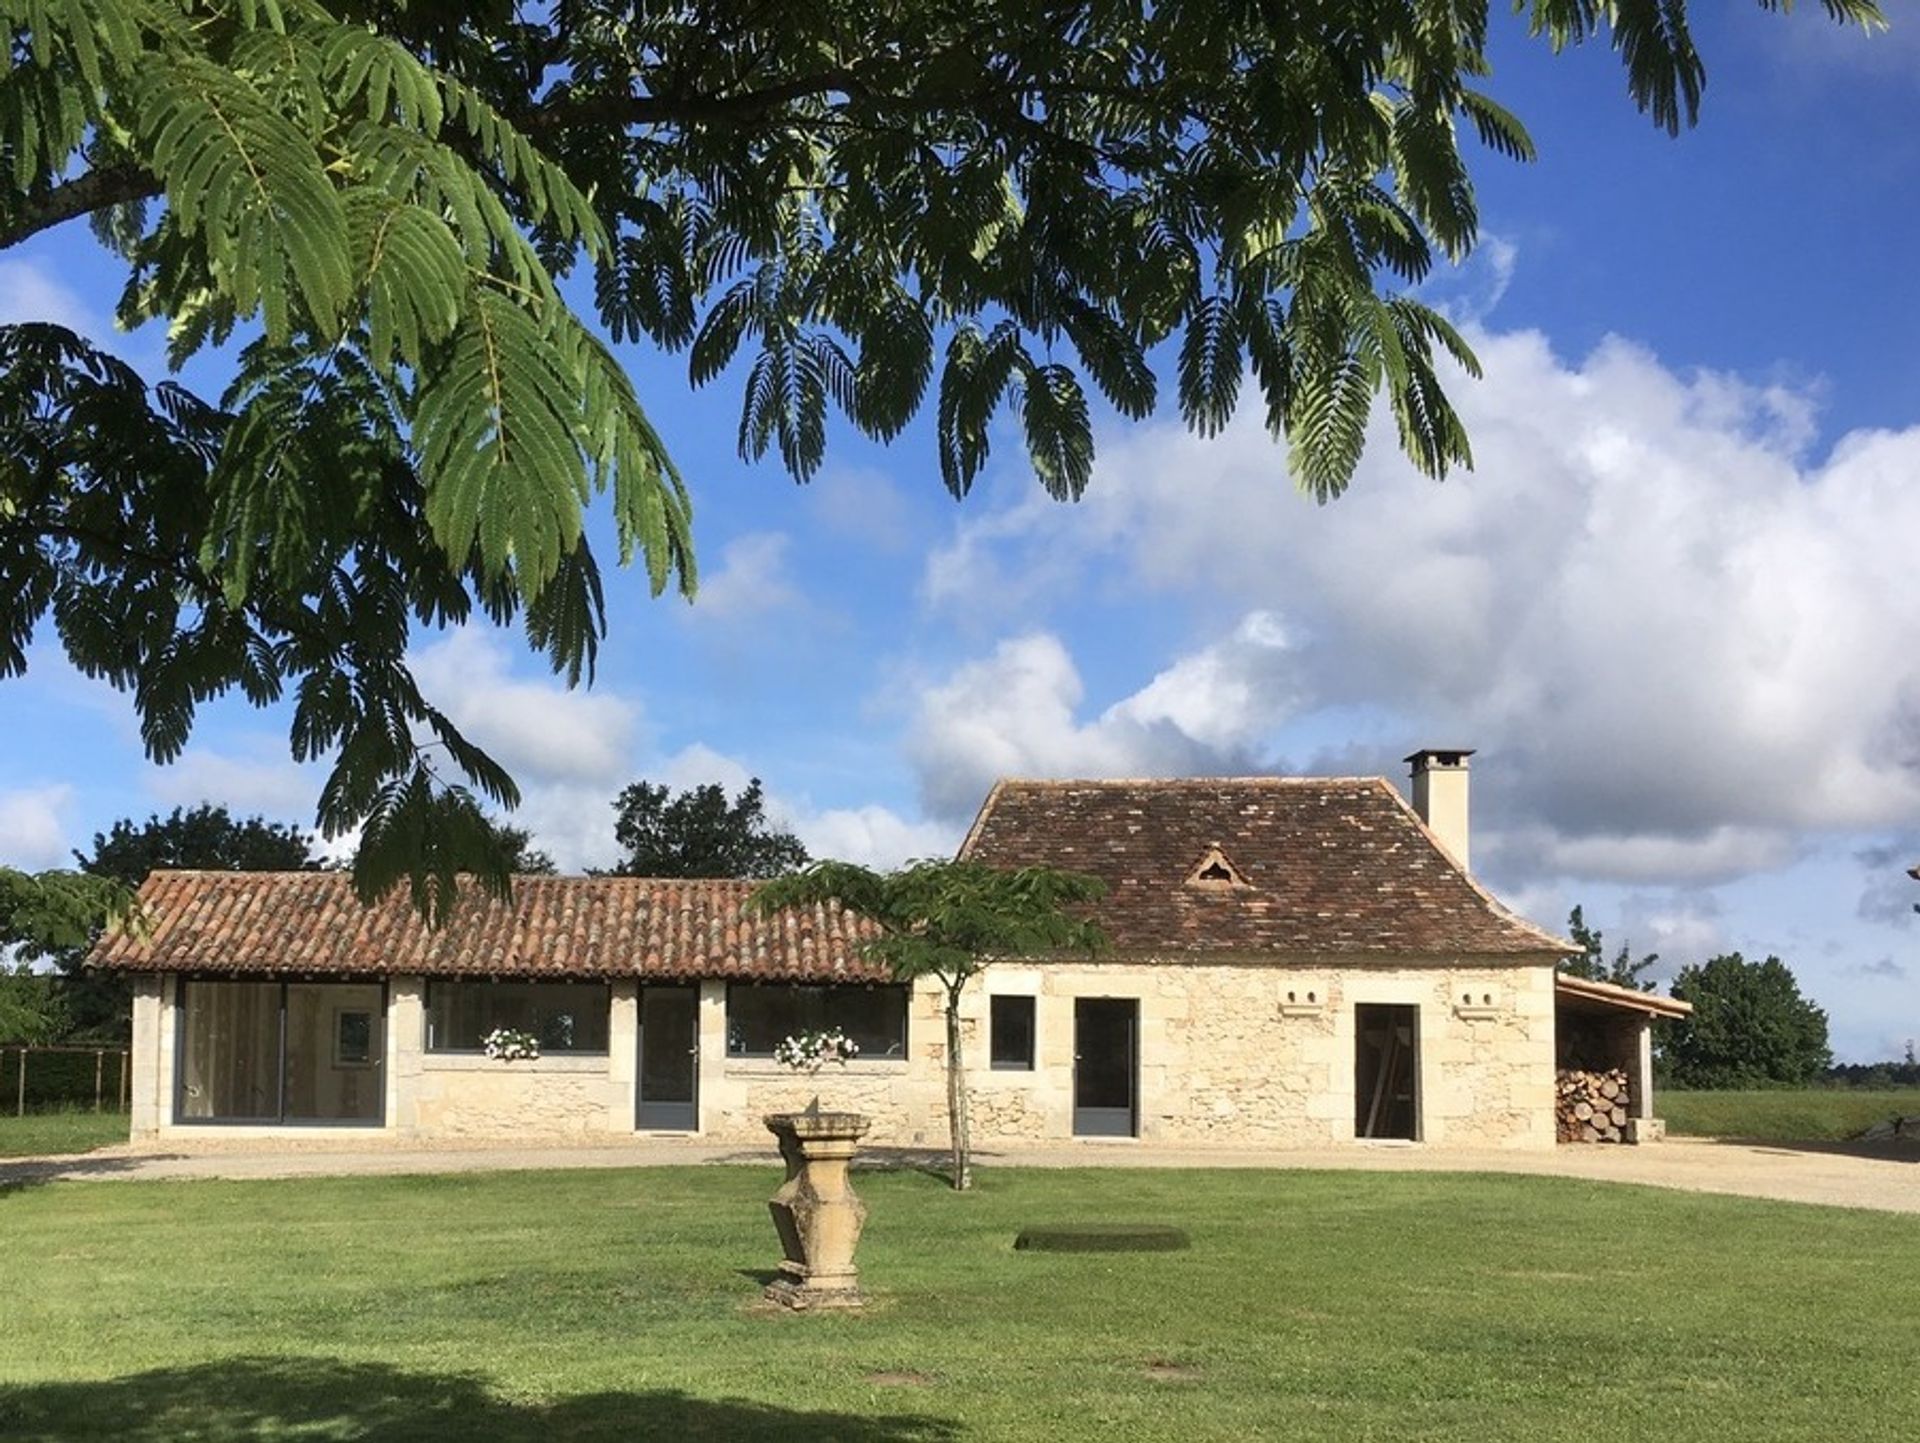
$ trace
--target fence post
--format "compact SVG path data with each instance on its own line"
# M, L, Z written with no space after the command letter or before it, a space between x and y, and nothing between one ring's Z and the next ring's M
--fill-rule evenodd
M102 1109L104 1051L96 1048L95 1055L96 1064L95 1071L95 1085L94 1112L99 1113Z
M120 1111L130 1112L130 1050L123 1050L119 1053L120 1099Z
M25 1094L27 1075L27 1050L23 1045L18 1051L18 1081L17 1116L24 1116L25 1108Z

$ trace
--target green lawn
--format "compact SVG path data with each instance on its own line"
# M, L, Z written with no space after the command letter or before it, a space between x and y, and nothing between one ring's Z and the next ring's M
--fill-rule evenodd
M79 1111L32 1112L24 1116L0 1115L0 1158L83 1152L128 1140L129 1122L126 1113Z
M1920 1115L1920 1088L1882 1091L1827 1089L1694 1092L1661 1089L1656 1095L1657 1109L1675 1135L1713 1136L1771 1141L1832 1141L1854 1137L1875 1122L1898 1115Z
M1920 1260L1920 1219L1533 1178L1292 1172L988 1171L968 1197L912 1172L862 1177L872 1215L861 1261L881 1301L863 1316L794 1317L756 1308L756 1274L777 1252L763 1201L778 1179L774 1167L247 1182L53 1184L0 1194L0 1438L31 1440L560 1440L808 1439L810 1443L903 1443L907 1440L1660 1440L1907 1439L1920 1406L1911 1283ZM1171 1222L1192 1234L1191 1251L1129 1255L1014 1252L1022 1225L1093 1220Z

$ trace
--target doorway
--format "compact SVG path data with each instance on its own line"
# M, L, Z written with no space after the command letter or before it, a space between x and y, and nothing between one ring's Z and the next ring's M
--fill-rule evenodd
M1357 1139L1418 1140L1418 1008L1412 1005L1358 1004L1356 1012L1355 1133Z
M1073 1133L1082 1136L1134 1136L1137 1132L1137 1071L1138 1003L1136 999L1082 998L1075 1002L1075 1047Z
M637 1128L644 1130L698 1131L698 1082L699 994L696 986L647 987L640 989Z

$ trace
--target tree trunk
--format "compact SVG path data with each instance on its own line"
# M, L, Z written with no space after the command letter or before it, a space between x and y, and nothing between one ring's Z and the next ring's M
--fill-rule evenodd
M955 1190L968 1190L971 1185L970 1162L970 1132L964 1070L960 1008L962 993L961 987L949 984L946 999L947 1082L952 1158L952 1184Z

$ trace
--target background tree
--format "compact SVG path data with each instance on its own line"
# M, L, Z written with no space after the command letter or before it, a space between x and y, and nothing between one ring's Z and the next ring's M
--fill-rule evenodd
M73 853L81 870L91 876L113 878L135 891L154 870L286 871L318 870L323 864L314 851L314 839L296 825L272 822L258 815L236 820L226 807L204 803L187 810L177 807L164 818L156 813L139 823L129 818L116 821L107 832L94 834L91 853Z
M556 874L558 869L551 855L544 850L534 847L530 831L504 823L496 823L498 843L506 854L508 871L513 875L551 876Z
M1658 953L1646 953L1637 961L1632 959L1629 946L1624 941L1610 962L1604 955L1603 932L1586 926L1582 907L1576 904L1568 917L1568 936L1583 949L1578 954L1562 959L1558 969L1568 975L1651 992L1656 984L1640 976L1658 961Z
M941 480L961 496L987 463L996 415L1011 410L1038 478L1055 497L1078 497L1093 470L1090 384L1124 417L1145 417L1160 400L1154 357L1174 353L1175 404L1196 433L1219 431L1249 378L1300 487L1326 500L1351 480L1380 395L1412 464L1436 477L1470 461L1468 441L1440 380L1447 359L1475 368L1462 337L1417 295L1436 258L1470 254L1478 220L1462 134L1511 159L1533 154L1523 125L1484 92L1491 0L1044 5L1025 0L815 0L807 5L413 4L352 0L0 0L8 52L0 86L0 249L83 218L126 265L120 320L165 323L173 363L238 341L234 381L217 406L131 370L57 325L0 327L0 676L19 672L48 613L73 663L132 693L151 756L177 758L202 700L237 688L257 705L291 694L293 754L331 761L316 820L328 838L361 829L355 883L368 897L406 876L420 907L444 909L463 866L505 886L478 805L515 805L514 781L419 692L405 660L411 626L512 621L570 683L590 675L606 618L582 509L607 493L622 560L643 557L653 589L693 589L688 492L625 374L557 283L573 266L591 267L596 318L611 336L684 352L696 386L744 362L738 449L807 478L821 465L830 408L872 437L893 439L931 399ZM1669 132L1694 121L1705 77L1682 0L1527 0L1519 22L1556 49L1603 37L1623 59L1631 100ZM1877 26L1872 0L1823 0L1831 17Z
M163 869L238 871L316 870L323 864L313 851L313 839L297 826L270 821L258 816L235 819L224 806L201 804L191 808L175 808L168 815L151 814L143 823L127 817L114 822L107 832L94 834L90 853L74 852L81 874L135 893L151 872ZM77 935L46 951L62 972L69 1036L78 1039L123 1042L131 1028L131 981L125 974L102 974L85 969L85 961L107 920L103 912Z
M971 1187L969 1096L966 1083L961 1006L967 984L996 959L1039 957L1065 952L1095 952L1107 944L1103 931L1069 909L1101 898L1106 884L1091 876L1041 867L999 869L972 862L925 860L887 874L844 862L824 861L756 890L750 906L765 913L833 903L876 924L881 934L864 946L866 956L887 966L897 982L911 983L928 976L938 980L944 992L947 1079L954 1189Z
M47 1042L66 1036L92 1016L75 1017L76 1005L91 1002L111 1020L114 1014L113 1001L77 996L74 983L31 972L29 962L44 959L64 961L82 956L103 928L127 921L135 913L132 891L117 880L66 871L30 874L0 865L0 1041Z
M625 856L604 875L766 879L806 866L810 856L797 836L774 826L765 815L762 782L754 777L733 800L719 784L702 785L674 794L664 785L636 782L623 790L613 804L616 815L616 838Z
M1731 1089L1773 1085L1803 1086L1819 1080L1832 1063L1826 1013L1802 995L1790 969L1776 956L1752 963L1735 951L1680 970L1672 985L1672 996L1693 1003L1693 1015L1669 1023L1663 1053L1671 1081L1682 1088Z

